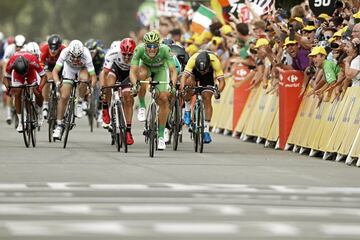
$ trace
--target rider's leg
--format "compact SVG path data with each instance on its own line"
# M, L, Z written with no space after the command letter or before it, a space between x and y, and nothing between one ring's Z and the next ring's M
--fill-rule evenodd
M209 132L209 126L212 115L213 110L212 106L212 102L211 101L213 93L208 91L204 91L202 94L202 100L204 105L205 115L205 126L204 130L205 132Z
M140 83L140 88L138 94L139 101L138 120L141 121L145 121L146 116L145 110L146 106L145 101L145 97L148 84L142 83L141 85ZM149 76L150 78L150 72L147 67L143 66L140 66L139 69L137 78L139 79L137 80L146 80Z
M45 84L43 88L42 93L44 99L43 106L43 116L46 117L47 117L48 108L49 96L50 88L50 84L46 83ZM47 79L52 80L53 80L52 73L53 72L47 71L46 70Z
M104 91L105 99L103 99L103 108L102 112L103 122L102 124L103 128L108 128L110 123L109 107L111 100L112 96L111 89L105 89ZM111 86L115 84L116 80L116 77L114 73L110 72L107 76L103 83L105 87Z
M185 82L185 86L189 87L186 89L189 89L185 92L184 99L185 105L184 122L186 125L190 125L191 119L191 103L192 97L193 95L192 90L195 85L195 81L194 77L189 77Z

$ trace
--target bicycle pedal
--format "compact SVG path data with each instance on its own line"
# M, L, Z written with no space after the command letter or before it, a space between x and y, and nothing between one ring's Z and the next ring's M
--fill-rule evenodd
M144 130L143 133L144 136L148 136L148 131L146 130Z
M70 130L74 129L76 125L75 123L70 125Z

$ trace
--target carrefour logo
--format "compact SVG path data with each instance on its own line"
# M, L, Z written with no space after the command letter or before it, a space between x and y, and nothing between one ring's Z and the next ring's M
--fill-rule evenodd
M288 77L288 81L292 83L294 83L298 81L298 77L295 75L291 75Z
M245 69L242 69L238 70L238 72L239 76L243 77L247 75L247 71L243 70Z

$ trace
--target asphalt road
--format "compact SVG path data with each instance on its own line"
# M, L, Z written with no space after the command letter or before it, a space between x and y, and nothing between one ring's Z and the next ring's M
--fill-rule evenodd
M176 153L170 147L164 151L155 153L155 158L149 158L147 146L142 135L142 125L135 120L133 131L135 144L129 147L129 153L118 152L110 144L108 132L99 128L90 133L86 119L77 120L77 127L71 131L67 149L63 149L60 142L48 143L45 125L38 135L38 144L36 148L25 148L21 135L4 122L4 110L0 110L0 239L185 239L360 239L360 208L360 178L359 169L338 163L298 155L291 152L276 151L254 143L246 143L231 137L213 134L213 143L206 145L204 154L194 153L188 133L184 133L184 140Z

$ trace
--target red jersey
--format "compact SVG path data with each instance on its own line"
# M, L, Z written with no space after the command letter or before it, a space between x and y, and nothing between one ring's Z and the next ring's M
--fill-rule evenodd
M60 51L54 56L52 56L51 57L49 48L48 43L47 43L43 45L40 50L41 51L41 55L40 62L42 66L55 66L56 62L59 57L61 52L65 47L65 45L60 45Z
M41 76L45 75L45 74L44 70L36 56L28 52L20 51L21 52L17 52L12 56L7 64L6 69L6 73L7 77L9 77L13 79L13 81L23 83L25 82L25 78L27 78L29 84L37 80L36 73L38 73L40 77ZM24 76L19 74L14 71L12 76L13 66L15 61L19 56L23 56L24 58L28 60L29 65L28 66L28 70L26 74Z

